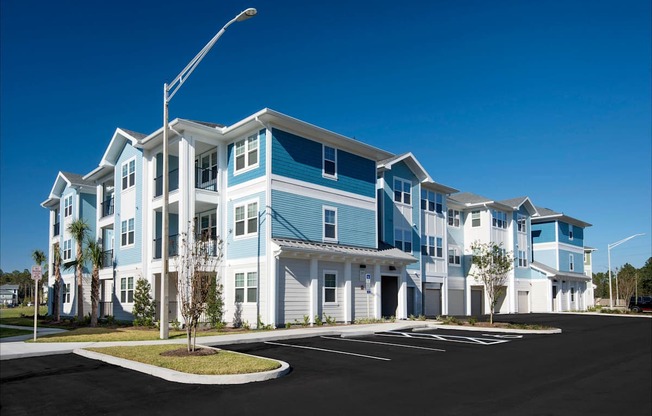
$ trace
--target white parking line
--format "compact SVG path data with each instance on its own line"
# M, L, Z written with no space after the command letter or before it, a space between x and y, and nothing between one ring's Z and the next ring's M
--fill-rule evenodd
M402 337L424 339L428 339L451 342L466 343L486 346L510 342L507 340L482 338L476 337L470 337L451 335L445 335L421 333L413 333L394 331L385 331L387 332L377 333L374 335L390 337Z
M321 336L321 338L343 341L366 343L394 346L398 347L418 349L432 351L441 352L445 352L445 350L441 349L432 348L416 346L400 344L379 342L375 341L361 340L346 338L333 337L325 336Z
M359 357L373 359L387 361L392 361L388 358L359 354L342 351L325 349L313 347L297 345L287 344L280 343L267 341L263 343L267 344L281 346L296 348L306 349L319 351L346 355L357 356Z

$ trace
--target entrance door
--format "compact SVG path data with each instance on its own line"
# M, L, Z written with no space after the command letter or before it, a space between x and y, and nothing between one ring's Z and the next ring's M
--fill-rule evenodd
M197 177L196 179L198 188L215 191L217 190L217 152L213 151L199 156L195 162L197 169Z
M398 304L398 278L395 276L381 276L381 313L383 317L396 317Z
M435 317L441 314L441 289L430 289L426 288L424 296L425 296L425 315L429 317Z
M408 316L411 315L416 315L415 311L415 307L414 303L415 299L415 288L413 287L407 287L407 312Z
M518 291L518 312L521 313L529 313L529 304L528 300L529 292L527 291Z
M553 285L552 288L552 312L557 311L557 286Z
M483 289L471 289L471 316L479 316L483 314Z

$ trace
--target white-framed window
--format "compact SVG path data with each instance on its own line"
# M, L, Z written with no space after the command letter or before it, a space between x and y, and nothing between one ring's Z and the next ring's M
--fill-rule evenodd
M480 211L472 211L471 214L471 223L472 227L480 227L481 225L481 215Z
M255 235L258 231L258 201L248 202L237 205L234 208L235 230L235 237L241 237Z
M248 271L246 272L239 272L235 273L235 303L253 303L257 302L257 294L258 276L256 271Z
M421 189L421 209L425 211L434 212L441 214L443 211L443 198L442 194L431 191Z
M574 271L574 258L573 254L569 254L569 269L570 271Z
M443 258L443 239L440 237L422 236L423 243L421 247L422 254L434 257Z
M120 299L121 303L133 303L134 287L134 277L121 277L120 295Z
M72 258L72 239L67 239L69 240L64 240L63 245L63 259L64 261L69 260Z
M133 245L135 241L135 223L134 218L130 218L121 222L121 247L129 246Z
M73 195L69 195L64 198L64 218L71 216L72 216L73 209L72 211L73 206Z
M461 265L461 260L460 249L456 247L449 247L448 252L448 263L451 265L457 266Z
M412 235L411 230L407 229L395 228L395 247L405 252L410 253L412 252Z
M259 161L259 144L258 133L254 133L245 139L235 142L234 146L235 152L234 174L256 167Z
M493 210L491 211L492 215L492 226L496 228L500 228L505 229L507 228L507 215L505 212Z
M121 167L122 176L122 190L129 189L135 185L135 159L131 159L131 160L124 162Z
M517 228L518 232L525 233L527 232L527 223L526 218L524 215L518 214L517 217Z
M67 283L63 285L63 303L70 303L71 299L71 294L70 296L71 290L71 285L68 283Z
M323 241L337 241L337 208L331 207L323 207Z
M573 240L574 234L574 228L572 224L569 224L569 240Z
M324 271L323 278L323 304L337 304L337 275L335 271Z
M451 226L459 228L460 226L460 211L451 209L448 209L448 225Z
M329 146L323 145L323 153L322 151L323 159L323 166L322 175L325 177L335 179L337 178L337 150L334 148Z
M407 204L411 204L411 182L402 179L396 178L394 180L394 201L397 202Z
M518 253L518 266L521 267L527 267L528 263L527 252L523 250L519 250Z

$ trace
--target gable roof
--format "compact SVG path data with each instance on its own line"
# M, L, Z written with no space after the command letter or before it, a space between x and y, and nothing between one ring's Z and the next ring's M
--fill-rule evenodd
M514 210L518 210L525 205L526 210L532 215L536 215L538 212L535 206L527 196L520 197L499 201L503 205L511 206Z
M411 152L400 154L395 156L379 161L376 168L380 171L391 170L392 166L400 162L404 162L420 181L423 184L428 188L434 189L446 194L451 194L460 191L456 189L439 183L433 180L417 159Z
M592 224L586 222L569 216L563 213L557 212L551 209L537 206L536 209L539 215L533 215L532 222L535 223L553 220L560 220L567 223L571 224L576 225L583 228L592 226Z
M147 135L122 128L117 128L105 152L100 161L99 166L84 176L84 179L92 181L112 172L123 148L128 141L134 147L138 146Z
M41 203L41 207L50 207L57 204L62 194L66 187L73 187L82 190L82 189L95 192L95 186L93 182L85 179L82 175L69 172L64 172L60 171L57 176L51 191L47 199Z
M449 200L460 205L468 208L479 207L483 206L487 208L489 206L503 210L508 210L506 211L514 210L513 206L507 205L503 203L498 201L492 200L486 197L468 192L460 192L462 193L457 193L450 196Z

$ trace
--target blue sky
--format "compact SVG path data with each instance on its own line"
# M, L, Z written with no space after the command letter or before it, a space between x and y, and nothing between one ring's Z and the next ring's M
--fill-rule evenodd
M267 107L395 153L412 151L437 182L499 200L526 195L538 204L594 224L585 232L585 243L596 248L594 271L607 271L607 245L635 233L648 233L612 250L612 266L629 262L640 268L651 254L651 53L650 2L641 0L580 1L376 1L372 2L276 0L224 1L34 1L2 1L1 6L1 90L0 267L5 271L30 267L33 248L47 249L48 213L39 204L47 198L59 170L84 174L96 167L117 126L149 134L162 124L162 89L227 21L249 6L259 9L256 18L231 26L171 103L170 116L231 124L263 108Z

